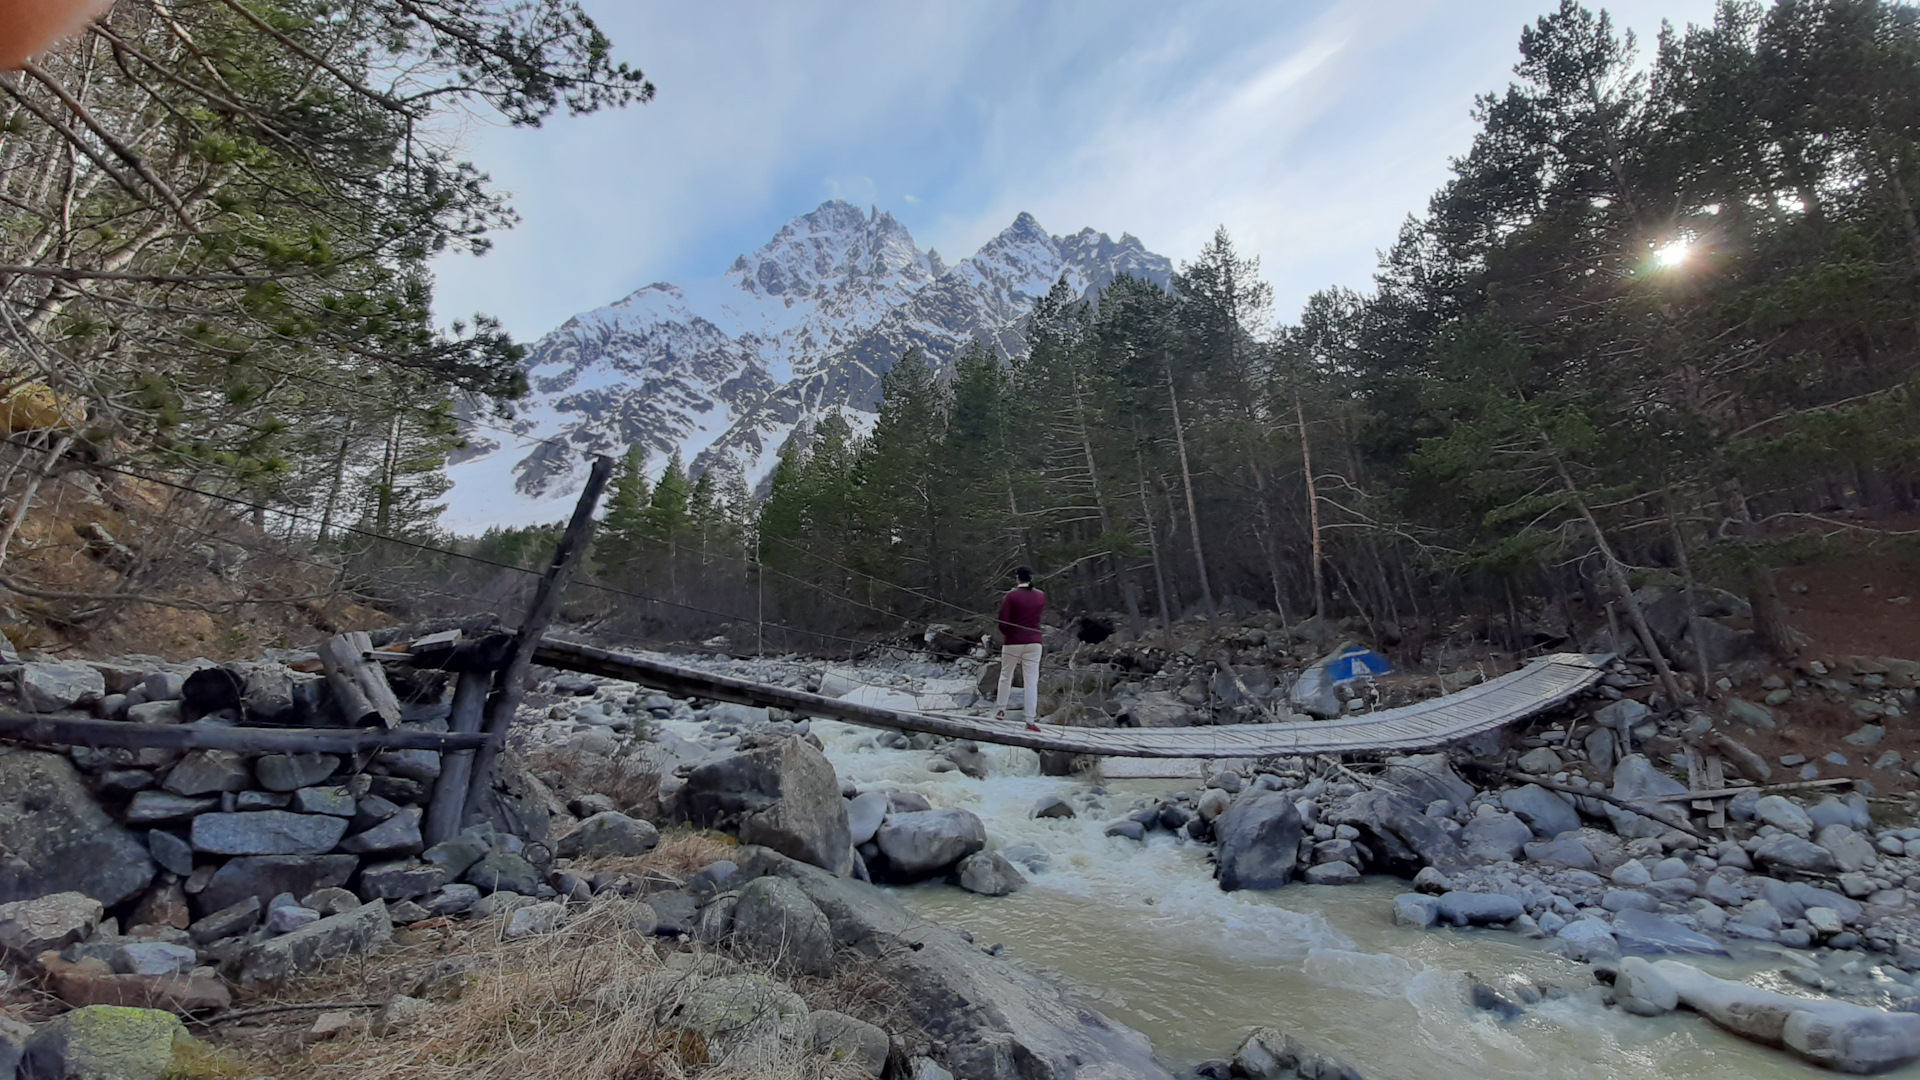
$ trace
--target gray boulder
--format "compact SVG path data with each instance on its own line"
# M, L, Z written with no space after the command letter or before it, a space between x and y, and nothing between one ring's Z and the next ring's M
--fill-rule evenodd
M1298 867L1303 824L1293 797L1280 793L1265 793L1237 801L1212 824L1217 842L1216 876L1223 891L1279 888L1291 881Z
M1678 993L1674 986L1647 960L1638 956L1629 956L1621 961L1614 986L1617 1002L1624 1011L1641 1016L1658 1016L1674 1011L1678 1006Z
M479 837L467 834L461 834L431 847L422 853L421 860L445 868L450 878L458 878L477 862L490 853L490 846Z
M1527 824L1513 814L1499 812L1475 816L1462 831L1468 857L1481 862L1504 862L1519 859L1526 845L1533 840L1533 833Z
M1836 1000L1818 1000L1792 996L1716 977L1687 964L1664 960L1653 963L1654 970L1674 987L1679 1001L1723 1028L1762 1044L1782 1048L1819 1066L1847 1073L1866 1074L1890 1071L1920 1060L1920 1014L1890 1012Z
M255 945L244 954L241 966L241 982L246 983L280 983L293 976L313 971L328 960L364 952L391 939L392 928L385 900L375 900L351 911L321 919L293 932Z
M341 850L356 854L390 857L420 853L424 844L421 831L422 810L418 807L407 807L371 828L341 841Z
M1483 926L1509 923L1525 914L1524 906L1515 898L1501 894L1488 894L1453 891L1438 897L1438 921L1457 926Z
M1418 794L1398 786L1404 773L1389 770L1395 783L1380 785L1357 794L1328 810L1323 818L1329 825L1354 825L1375 857L1374 869L1409 875L1428 865L1450 875L1471 865L1462 844L1443 824L1443 819L1425 814L1426 807L1435 800L1421 800L1420 795L1436 789L1435 785L1422 785Z
M1565 944L1566 950L1573 960L1584 962L1595 959L1618 956L1620 951L1618 943L1607 923L1594 918L1584 918L1569 922L1557 932L1556 937Z
M317 855L329 852L338 844L347 829L348 821L339 817L271 811L202 814L194 819L191 829L191 841L196 851L229 855Z
M1815 844L1831 853L1838 869L1843 872L1856 872L1878 863L1878 855L1871 841L1854 830L1849 824L1833 823L1820 828L1814 838Z
M741 891L737 905L733 908L732 931L734 944L752 957L774 963L780 970L822 976L832 974L834 941L828 919L800 888L788 879L764 876L748 883Z
M320 814L352 819L357 811L357 802L352 792L344 786L316 786L299 789L292 793L285 808L299 813Z
M162 868L183 878L191 874L194 868L194 855L190 844L172 833L154 828L147 835L149 853Z
M107 691L104 676L92 667L77 663L32 662L21 665L18 679L22 703L31 712L55 712L105 696Z
M174 1074L175 1043L187 1036L180 1020L167 1011L106 1005L91 1005L60 1015L37 1027L25 1046L20 1073L29 1080L158 1080Z
M856 846L871 841L889 810L890 801L886 793L881 791L869 791L849 800L847 804L851 842Z
M461 879L477 887L486 895L502 890L531 896L539 890L540 874L523 856L507 853L489 855L470 866Z
M1550 841L1564 833L1576 831L1581 828L1581 820L1577 811L1565 797L1536 785L1531 784L1502 793L1501 805L1524 821L1537 837Z
M984 823L971 812L963 809L949 808L893 814L885 819L876 833L875 841L885 858L887 876L904 881L921 880L946 873L962 859L984 849L987 839Z
M103 917L103 907L98 900L79 892L62 892L36 898L0 904L0 954L8 955L18 962L31 962L44 951L57 950L88 937Z
M408 900L431 894L443 888L452 889L457 886L447 885L450 876L444 868L436 865L405 860L393 860L366 866L360 874L359 894L362 899ZM474 889L473 898L478 899L479 891L471 884L459 888Z
M1754 817L1764 824L1770 825L1804 839L1813 836L1814 825L1806 810L1790 799L1780 795L1768 795L1760 798L1754 805Z
M1612 931L1622 954L1663 954L1728 955L1725 947L1713 939L1684 927L1653 912L1630 909L1619 912L1614 918Z
M982 851L964 857L956 867L956 879L961 888L977 894L995 897L1009 895L1026 884L1026 879L1012 863L998 852Z
M1413 893L1396 895L1393 906L1392 917L1395 924L1420 929L1430 928L1439 918L1439 902L1437 897Z
M1650 801L1655 797L1685 793L1687 787L1657 768L1643 755L1633 754L1622 759L1616 767L1612 791L1613 797L1646 807L1646 816L1622 808L1612 803L1604 804L1604 810L1618 835L1628 838L1645 838L1656 837L1669 830L1674 822L1685 816L1675 805Z
M864 1071L865 1075L876 1079L883 1075L890 1048L889 1037L884 1030L874 1025L842 1013L826 1010L816 1010L811 1013L813 1028L812 1049L832 1061L849 1063Z
M598 813L584 821L572 832L560 840L557 846L557 854L567 858L619 856L639 856L651 850L659 844L659 831L649 822L615 811Z
M760 844L844 876L852 872L853 848L846 801L841 797L837 777L824 755L800 738L787 738L776 744L695 766L672 799L671 812L675 819L734 832L743 843Z
M1806 839L1787 833L1781 833L1764 839L1752 852L1752 858L1758 865L1771 869L1777 868L1805 873L1832 874L1839 872L1838 862L1832 853Z
M1567 869L1594 870L1599 865L1591 850L1575 835L1561 835L1552 840L1526 844L1523 849L1527 859Z
M130 824L154 825L185 822L198 815L213 810L221 804L219 798L183 796L161 791L144 790L135 794L127 808L123 818Z
M222 910L250 898L264 905L281 893L306 896L321 889L339 887L351 877L358 864L358 859L350 855L330 854L318 856L247 856L228 860L214 873L200 893L194 897L196 910L206 913Z
M144 842L134 833L114 822L92 797L67 758L46 752L0 750L0 903L32 899L52 893L80 892L111 908L146 891L156 871Z

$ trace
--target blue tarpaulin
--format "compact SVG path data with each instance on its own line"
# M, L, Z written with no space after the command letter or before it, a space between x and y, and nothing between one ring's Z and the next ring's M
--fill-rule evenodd
M1353 647L1326 661L1324 665L1330 679L1337 684L1360 678L1386 674L1391 671L1391 664L1378 653L1363 647Z

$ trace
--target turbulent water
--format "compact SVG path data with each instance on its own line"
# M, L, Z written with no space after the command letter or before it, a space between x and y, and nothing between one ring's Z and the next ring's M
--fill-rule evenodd
M827 721L814 722L840 775L861 785L892 784L920 792L937 806L964 807L981 816L996 848L1028 840L1048 852L1052 866L1011 897L989 899L936 883L900 891L905 901L929 918L971 931L981 943L1004 943L1008 958L1053 974L1104 1012L1147 1033L1166 1065L1183 1071L1206 1059L1228 1057L1251 1028L1274 1024L1312 1047L1343 1059L1373 1080L1467 1077L1585 1080L1645 1076L1723 1080L1834 1075L1723 1033L1690 1013L1648 1020L1603 1007L1595 987L1542 1001L1508 1024L1467 1005L1464 973L1473 972L1498 988L1515 980L1580 987L1582 970L1513 935L1483 931L1418 932L1391 925L1391 898L1405 886L1386 878L1351 887L1292 886L1272 893L1221 893L1211 879L1205 849L1157 832L1144 844L1100 835L1104 821L1125 814L1135 798L1173 782L1131 781L1108 784L1104 811L1065 820L1029 820L1027 811L1041 794L1084 795L1086 780L1038 776L1036 755L1016 748L989 748L995 766L987 780L928 772L929 752L876 749L873 731ZM1787 989L1776 958L1704 965ZM1920 1066L1892 1075L1920 1079Z

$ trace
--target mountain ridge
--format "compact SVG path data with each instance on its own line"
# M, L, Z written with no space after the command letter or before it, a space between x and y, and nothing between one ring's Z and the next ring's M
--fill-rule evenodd
M462 524L523 524L555 518L584 479L586 456L642 446L654 474L678 451L695 471L738 472L751 487L769 475L782 445L832 408L844 409L863 428L877 405L881 377L908 348L917 348L943 373L969 342L979 340L1010 358L1025 354L1019 328L1034 302L1064 276L1077 295L1099 290L1124 273L1169 286L1173 265L1126 232L1117 241L1093 228L1053 237L1026 211L964 260L948 265L888 213L832 199L784 224L765 245L737 257L720 277L685 287L656 281L606 305L578 313L532 344L525 362L530 390L509 426L518 440L476 438L450 461L449 519Z

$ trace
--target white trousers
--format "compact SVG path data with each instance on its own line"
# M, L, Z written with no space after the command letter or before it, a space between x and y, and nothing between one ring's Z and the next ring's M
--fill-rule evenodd
M1042 653L1042 644L1003 644L997 703L998 710L1004 712L1007 708L1012 686L1015 665L1019 664L1023 673L1025 716L1030 721L1036 719L1039 671Z

